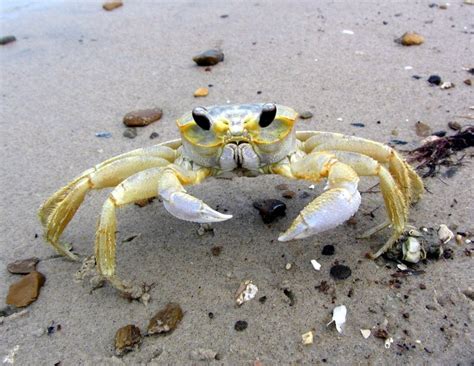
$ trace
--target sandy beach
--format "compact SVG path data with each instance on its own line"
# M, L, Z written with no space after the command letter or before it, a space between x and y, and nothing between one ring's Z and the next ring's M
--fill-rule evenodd
M19 259L38 257L37 270L47 278L39 296L20 316L5 316L0 323L0 360L6 365L178 365L201 364L240 365L359 365L471 365L473 361L473 243L449 241L450 256L413 265L417 275L396 277L398 263L384 259L370 260L365 255L381 246L391 233L387 229L364 241L356 236L385 219L382 194L362 193L362 206L350 223L307 239L283 243L276 240L306 204L323 192L324 183L310 190L308 181L290 181L278 176L212 178L187 190L222 212L233 213L233 219L212 225L213 232L198 233L199 224L181 221L168 214L159 199L144 207L130 205L118 211L117 257L119 275L136 283L153 284L148 305L123 298L109 285L93 290L88 282L74 280L81 264L58 256L43 238L43 229L37 217L38 208L54 192L86 169L117 154L179 137L175 120L198 105L274 102L314 114L312 118L298 120L298 130L332 131L390 143L403 154L419 146L423 137L416 135L415 124L421 120L433 132L444 131L453 136L447 122L472 125L473 87L463 81L474 78L467 70L473 68L474 6L459 0L449 2L415 1L188 1L127 1L114 11L105 11L100 1L16 1L0 3L0 36L14 35L17 41L0 46L1 125L0 296L4 308L9 286L22 278L7 271L7 264ZM444 223L455 233L474 233L473 148L463 150L464 161L447 177L443 166L437 176L423 179L428 191L410 213L409 224L435 230ZM170 335L144 337L140 348L118 358L114 352L114 335L119 328L132 323L145 332L150 318L171 301L180 305L185 317ZM91 192L62 236L82 259L92 255L96 223L108 190ZM161 120L138 129L135 139L124 137L123 116L130 111L156 107L164 110ZM265 226L253 204L256 200L278 198L287 204L286 216ZM225 54L224 61L207 70L191 60L199 52L219 47ZM244 280L252 280L259 290L255 298L237 307L233 295ZM347 320L342 335L332 325L327 326L337 305L347 306ZM407 31L414 31L425 37L422 45L406 47L394 41ZM335 280L329 273L335 263L347 265L352 273L347 279ZM443 89L426 81L434 73L456 87ZM218 355L209 361L194 356L197 349L213 350ZM275 186L286 183L296 197L287 200ZM302 345L302 333L314 332L313 345ZM376 333L382 329L393 342L388 349ZM363 193L378 181L364 178L359 185ZM192 95L199 87L208 87L209 95L199 99ZM334 245L334 255L321 254L324 245ZM234 329L238 320L249 324L244 331ZM312 258L322 264L320 272L312 269ZM372 330L367 340L361 334L361 329ZM102 131L110 134L109 138L95 136ZM223 247L217 257L213 247ZM160 137L149 139L154 131Z

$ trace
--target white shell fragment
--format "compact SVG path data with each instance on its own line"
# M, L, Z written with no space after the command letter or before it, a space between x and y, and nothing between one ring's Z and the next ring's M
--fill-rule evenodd
M449 89L454 87L455 85L451 82L443 82L440 86L441 89Z
M391 345L394 341L392 337L390 337L386 339L384 345L386 349L389 349Z
M364 339L367 339L371 334L371 330L369 329L360 329L360 331Z
M347 308L343 305L342 305L335 307L333 311L333 315L332 320L326 325L328 326L333 322L335 322L335 325L338 332L341 333L343 332L343 327L346 321Z
M444 245L454 238L454 234L453 233L445 224L441 224L439 227L438 232L438 236Z
M314 332L310 331L309 332L302 334L302 341L303 345L308 345L313 344L313 333Z
M347 29L343 30L342 31L343 34L354 35L354 32L351 30L345 30Z
M258 291L258 287L254 285L251 280L245 280L239 287L235 295L235 299L237 304L239 306L255 297Z
M292 263L288 262L285 266L285 268L286 270L290 270L292 267Z
M314 259L312 259L311 262L312 265L315 270L318 271L321 269L321 264Z
M416 238L412 237L408 237L408 238L402 245L403 260L407 262L414 263L418 263L422 257L421 245L420 243Z
M404 264L397 264L397 268L402 271L405 271L409 268Z

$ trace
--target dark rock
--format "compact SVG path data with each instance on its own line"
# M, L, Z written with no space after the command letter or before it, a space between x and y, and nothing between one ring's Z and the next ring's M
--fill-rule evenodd
M234 328L237 331L242 331L246 329L247 329L248 325L247 321L240 320L235 323Z
M471 74L474 75L474 68L471 68L467 71Z
M138 347L142 340L141 335L140 329L134 325L128 325L121 328L116 332L115 339L115 349L117 355L121 355L134 349Z
M215 65L220 62L224 61L224 53L220 50L216 49L212 49L203 52L193 57L193 60L197 65L202 66L211 66Z
M181 321L183 317L183 312L179 304L173 303L168 303L166 307L158 312L150 321L148 327L148 334L168 333L174 330L178 325Z
M299 116L302 119L309 119L313 117L313 113L310 111L304 111L300 113Z
M267 298L266 296L263 296L259 298L258 301L263 304L266 302Z
M438 137L442 137L446 136L447 132L443 130L441 131L437 131L431 134Z
M359 128L365 127L365 124L363 123L351 123L352 126L357 127L361 127Z
M44 285L45 279L44 275L37 271L33 271L27 275L17 282L10 286L6 301L7 305L13 305L17 307L23 307L27 306L36 300L39 295L41 287Z
M330 270L330 275L334 278L340 280L342 280L348 278L350 275L351 277L351 270L348 266L342 265L334 265Z
M428 81L430 84L439 85L441 84L441 77L437 75L431 75L428 79Z
M15 274L27 274L32 272L36 270L36 266L39 261L39 259L35 257L31 257L33 258L24 259L15 261L7 265L7 269L10 273Z
M219 256L221 254L222 250L222 246L215 246L211 248L211 252L213 256Z
M154 139L159 137L159 133L155 132L152 132L149 137L150 139Z
M0 37L0 45L6 45L8 44L16 41L16 37L12 35L8 35L6 36Z
M294 293L289 289L285 288L284 290L283 288L284 295L287 296L290 301L289 305L292 306L296 303L296 297Z
M412 78L418 80L422 78L421 76L417 75L413 75Z
M137 136L137 132L136 128L128 128L123 132L123 136L127 138L133 139Z
M404 145L408 144L408 142L403 140L396 139L392 139L391 138L390 143L397 145Z
M267 224L272 222L278 217L285 216L286 212L286 204L280 200L272 199L268 199L266 200L262 200L254 202L253 205L255 208L259 210L260 215L262 218L263 222Z
M329 256L334 255L335 251L335 247L332 245L325 245L322 250L322 255L326 255Z
M153 108L152 109L148 109L133 111L126 114L123 119L123 123L128 127L141 127L146 126L160 119L163 113L161 108Z
M448 127L453 130L457 131L461 129L462 127L460 123L454 121L450 121L449 123L448 121Z
M470 79L466 79L465 81L464 79L464 84L468 85L469 86L473 85L472 84L472 80Z

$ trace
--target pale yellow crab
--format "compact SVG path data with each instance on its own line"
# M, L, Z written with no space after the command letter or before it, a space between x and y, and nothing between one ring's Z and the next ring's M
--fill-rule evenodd
M377 142L336 133L312 131L295 131L297 113L289 107L268 103L213 106L208 108L198 107L176 121L182 138L126 153L103 162L84 172L49 198L39 210L40 219L45 228L45 238L57 252L72 259L77 259L58 239L79 207L89 190L114 187L103 206L96 232L95 253L98 272L110 280L115 287L120 288L120 282L115 274L116 226L116 209L120 206L159 196L169 213L180 219L201 223L229 220L232 216L215 211L202 201L186 193L183 186L201 183L204 179L240 168L258 174L277 174L290 178L317 182L327 178L326 191L306 206L279 240L284 241L304 238L338 226L355 214L359 207L361 198L358 188L359 176L378 176L388 219L364 234L368 236L388 226L392 227L392 234L388 240L372 257L378 257L391 247L400 236L406 225L409 206L418 200L424 189L421 179L393 148Z

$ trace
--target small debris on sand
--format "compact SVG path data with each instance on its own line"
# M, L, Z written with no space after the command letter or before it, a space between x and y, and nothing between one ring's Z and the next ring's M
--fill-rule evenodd
M241 320L240 320L235 323L234 328L237 331L243 331L243 330L247 329L248 325L247 321Z
M115 351L118 356L122 355L137 348L142 341L140 329L134 325L128 325L121 328L116 332L115 339Z
M337 264L339 265L334 265L330 270L330 275L334 278L338 280L342 280L347 278L352 275L351 274L351 269L347 266Z
M110 132L106 131L99 131L101 132L96 132L95 135L96 137L101 138L111 138L112 136L112 134Z
M7 305L13 305L17 307L23 307L27 306L33 302L38 298L41 288L45 282L45 276L39 272L33 271L27 275L17 282L10 286L6 301Z
M141 127L146 126L154 122L159 120L163 115L162 109L158 108L152 108L148 109L133 111L126 114L123 119L123 123L128 127Z
M332 245L325 245L322 250L322 255L324 255L329 256L334 255L335 251L335 247Z
M448 127L453 130L456 131L460 130L462 128L461 124L455 121L451 121L449 122L448 123Z
M218 353L210 349L209 349L197 348L199 349L192 350L190 353L190 358L191 360L200 361L207 361L216 360L218 357Z
M423 137L427 137L431 135L432 130L430 126L420 121L418 121L415 125L416 132L417 136Z
M431 75L427 80L430 84L439 85L441 84L441 77L438 75Z
M289 190L289 186L286 184L280 184L275 186L276 189L284 191Z
M465 81L464 79L464 84L470 86L472 85L472 80L470 79L466 79Z
M109 1L111 2L107 2L102 5L103 9L107 11L111 11L120 7L123 6L123 2L121 1Z
M333 313L332 320L326 325L328 326L332 323L334 322L337 330L339 333L343 333L343 328L346 321L347 310L346 306L342 305L341 305L334 308Z
M414 32L407 32L402 35L400 39L396 40L400 43L405 46L407 46L420 45L424 43L424 37Z
M155 132L152 132L149 137L150 139L154 139L159 137L159 133Z
M442 243L445 244L452 240L454 237L454 236L453 232L449 229L447 225L443 224L441 224L437 232L438 234L438 236Z
M135 205L142 208L148 205L154 201L156 199L153 197L151 198L138 200L134 202Z
M8 44L16 41L16 37L12 35L8 35L6 36L0 37L0 45L6 45Z
M451 82L443 82L440 86L441 89L450 89L456 87L454 86L456 85Z
M266 224L272 223L277 217L281 217L285 216L286 212L286 204L280 200L272 199L256 201L253 204L254 208L258 209L263 221Z
M247 280L240 284L240 285L235 294L235 300L238 306L242 305L245 302L249 301L255 297L258 291L258 287L254 285L251 280Z
M19 260L12 262L7 265L7 269L10 273L15 274L27 274L32 272L36 270L36 266L39 261L39 259L35 257Z
M367 339L371 334L371 330L369 329L360 329L360 331L364 339Z
M173 303L168 303L166 307L158 312L150 321L148 327L148 334L152 334L167 333L173 331L178 325L181 321L183 317L183 312L179 304Z
M206 51L205 51L193 57L193 61L199 66L211 66L215 65L224 60L224 54L221 50L215 49L211 49Z
M321 269L321 264L314 259L312 259L311 262L312 265L315 270L318 271Z
M220 255L222 251L223 247L221 246L215 246L211 248L211 254L216 257Z
M304 119L309 119L313 117L313 113L310 111L304 111L299 114L299 118Z
M294 191L288 190L283 192L282 193L282 197L286 198L287 199L291 199L295 197L296 193Z
M314 332L310 331L309 332L302 334L302 344L305 345L309 345L313 344L313 333Z
M137 131L136 128L128 128L123 132L123 136L130 139L134 139L137 135Z
M194 93L194 97L204 97L208 95L209 93L209 89L204 87L199 87L201 88L196 89Z

